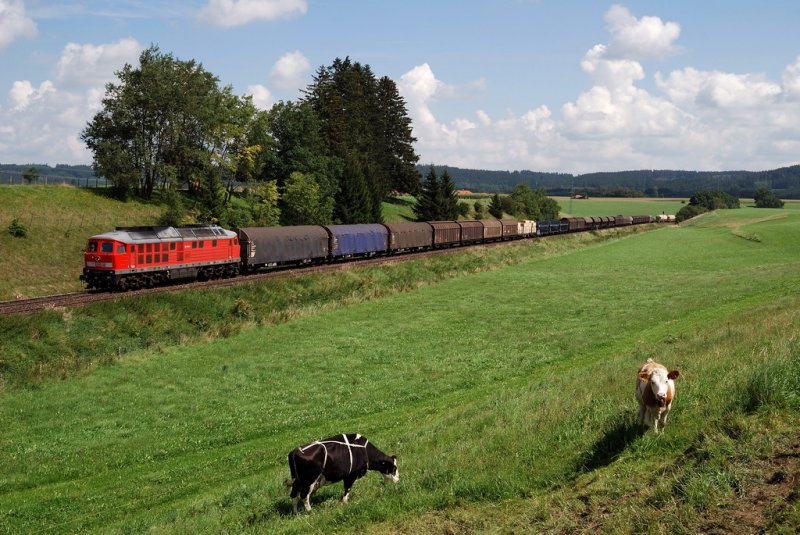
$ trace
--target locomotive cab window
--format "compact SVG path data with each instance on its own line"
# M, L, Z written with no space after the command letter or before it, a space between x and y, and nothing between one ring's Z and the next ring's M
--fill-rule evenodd
M113 243L107 242L103 242L101 245L101 252L106 253L113 253Z
M125 246L123 245L118 245L117 248L117 253L120 254L124 254L126 250Z
M89 242L87 250L87 252L97 252L97 246L98 246L97 242Z

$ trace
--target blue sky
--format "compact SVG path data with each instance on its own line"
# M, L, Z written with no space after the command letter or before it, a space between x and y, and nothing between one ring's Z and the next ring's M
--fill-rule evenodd
M713 170L772 168L800 163L800 1L693 0L607 2L568 0L441 0L390 2L374 0L201 0L180 2L88 0L80 1L0 0L0 163L91 163L91 155L79 140L80 131L99 108L105 85L126 62L136 65L140 51L152 43L182 59L196 59L238 94L250 94L264 110L278 100L296 99L317 68L345 56L370 65L376 74L393 77L406 101L422 162L486 169L525 169L574 173L650 168Z

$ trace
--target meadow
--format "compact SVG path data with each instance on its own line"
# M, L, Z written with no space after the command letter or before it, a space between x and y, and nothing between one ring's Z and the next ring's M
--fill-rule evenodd
M358 283L337 306L312 306L275 324L256 323L227 337L134 351L82 374L8 390L0 400L0 530L10 533L220 533L385 533L550 532L751 533L761 530L794 534L800 527L798 460L800 456L800 209L794 204L783 210L743 209L709 213L682 226L592 240L592 234L556 238L563 244L582 239L581 247L556 247L492 269L461 270L364 299L378 275L363 276L359 267L344 273ZM360 432L399 461L401 481L385 487L373 473L356 483L349 505L340 504L341 485L326 487L314 495L311 514L289 515L286 454L297 445L340 432ZM649 356L681 371L675 407L662 437L637 432L633 394L636 369ZM159 315L157 299L144 308L152 323L170 322L170 302ZM78 313L57 312L66 326ZM298 300L309 281L294 287ZM540 247L533 241L513 247Z

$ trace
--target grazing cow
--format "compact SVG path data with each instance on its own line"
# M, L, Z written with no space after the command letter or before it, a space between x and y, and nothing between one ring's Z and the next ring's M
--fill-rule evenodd
M671 405L675 397L675 387L674 380L680 375L678 370L667 371L666 367L653 361L649 359L639 370L636 385L636 398L640 405L639 418L642 427L652 428L658 434L663 431Z
M399 482L399 473L395 456L387 456L360 434L341 434L294 449L288 456L291 479L286 482L287 486L291 486L292 513L297 514L297 503L299 498L303 498L306 511L311 509L310 500L311 494L321 486L340 481L344 481L344 493L342 501L347 503L351 489L355 481L366 474L369 469L382 473L386 479L395 482Z

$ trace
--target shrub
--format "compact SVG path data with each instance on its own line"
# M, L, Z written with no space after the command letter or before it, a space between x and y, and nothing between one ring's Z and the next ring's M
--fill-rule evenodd
M8 232L15 237L24 238L27 236L28 228L24 223L20 222L18 218L15 218L11 223L8 228Z
M769 189L765 187L761 187L754 193L755 206L759 208L781 208L784 206L784 202L780 199Z
M739 208L740 206L739 199L721 190L697 191L690 199L690 205L699 205L709 210Z
M676 222L681 222L699 215L708 211L705 207L690 204L684 206L677 212L676 217Z

